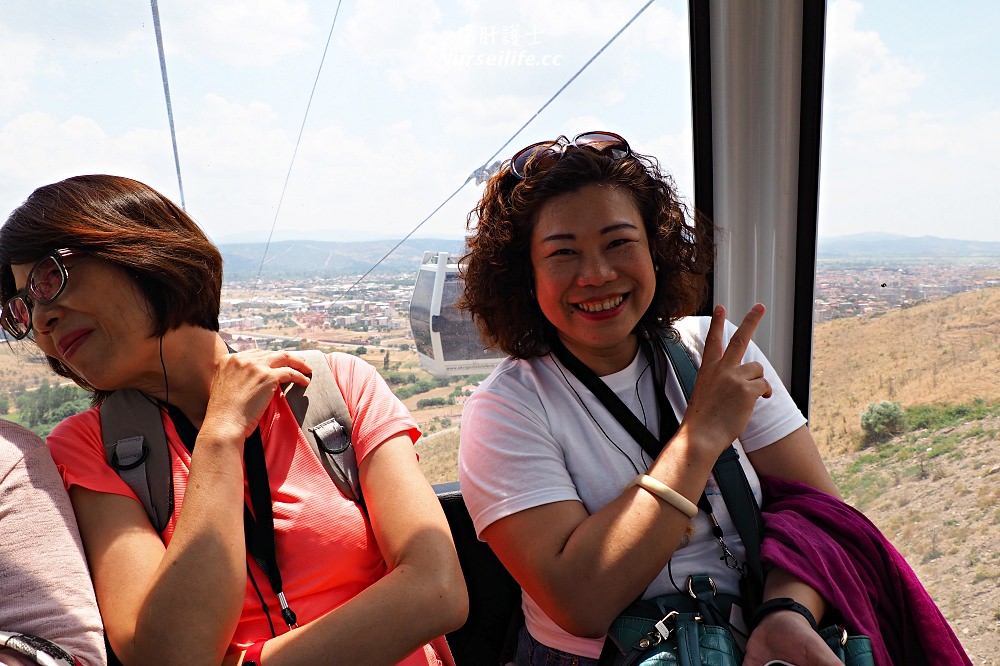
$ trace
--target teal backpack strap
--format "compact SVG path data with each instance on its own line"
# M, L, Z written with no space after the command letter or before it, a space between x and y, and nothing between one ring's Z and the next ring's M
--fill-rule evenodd
M154 527L159 533L166 527L173 509L173 492L171 462L158 402L138 390L126 389L113 392L101 405L100 414L103 442L108 463L139 498Z
M311 379L306 388L293 383L284 394L309 443L331 478L343 495L365 507L359 479L356 451L351 443L352 421L341 391L325 354L316 350L296 352L312 369Z
M671 332L661 338L663 340L666 353L672 367L681 385L686 401L689 401L693 393L698 371L687 352L675 334Z
M751 607L744 611L751 614L762 599L764 576L761 562L760 549L763 532L763 522L760 509L739 460L739 453L731 445L720 456L713 468L713 472L728 510L746 551L748 575L743 578L748 585L743 594ZM674 332L661 336L668 359L681 384L685 397L689 401L694 389L697 371L690 357Z

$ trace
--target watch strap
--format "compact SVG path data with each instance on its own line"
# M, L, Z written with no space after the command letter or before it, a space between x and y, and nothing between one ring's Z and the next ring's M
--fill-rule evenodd
M764 601L756 610L751 621L751 628L756 628L761 621L769 614L779 611L787 610L795 612L802 616L807 620L814 631L818 631L818 624L814 615L809 609L792 598L784 597L780 597Z

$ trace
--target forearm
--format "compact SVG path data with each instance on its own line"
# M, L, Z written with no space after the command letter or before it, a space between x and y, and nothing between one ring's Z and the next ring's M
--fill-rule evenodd
M398 567L345 604L303 627L267 641L261 659L269 666L294 666L315 664L318 654L336 654L336 663L395 664L431 640L459 627L465 621L467 605L463 583L454 584L445 572L431 574L426 566L404 564ZM455 595L456 589L464 594Z
M826 602L818 592L806 583L792 574L782 569L774 568L768 572L765 584L764 600L779 598L791 598L809 609L817 623L821 622L826 610Z
M744 663L769 663L773 660L780 660L784 663L807 664L814 666L834 666L841 663L823 642L807 615L812 613L814 622L821 623L826 604L824 600L808 585L785 571L773 568L766 577L764 600L789 598L808 609L808 614L795 607L785 608L783 604L758 617L748 642Z
M547 566L546 584L539 594L532 589L532 595L561 627L575 635L601 636L621 610L641 594L666 565L690 525L690 518L672 503L643 488L633 486L628 488L615 500L578 524L556 556ZM678 433L646 473L695 504L702 493L711 468L711 457L701 454L698 446L683 431Z
M241 613L246 583L246 555L243 532L243 473L239 447L215 441L210 437L199 437L185 496L174 534L154 578L136 621L134 647L137 655L154 655L158 663L193 663L192 655L204 656L205 663L218 664L226 650Z

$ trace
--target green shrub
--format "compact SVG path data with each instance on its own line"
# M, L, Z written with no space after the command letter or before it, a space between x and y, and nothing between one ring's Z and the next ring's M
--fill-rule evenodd
M446 404L445 398L438 397L434 398L427 398L418 400L416 405L418 409L426 408L427 407L442 406Z
M862 445L869 446L887 441L895 435L904 431L905 425L905 416L902 408L899 403L886 401L878 403L870 403L861 416L861 426L863 434Z
M426 379L419 379L408 385L395 390L394 393L401 399L406 399L416 394L429 391L437 387L433 381Z

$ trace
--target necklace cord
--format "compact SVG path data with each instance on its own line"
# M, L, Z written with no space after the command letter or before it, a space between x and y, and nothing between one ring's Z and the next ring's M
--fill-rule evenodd
M640 345L653 371L654 382L657 386L656 395L660 410L660 438L655 436L596 373L569 351L557 336L553 336L550 345L551 352L577 379L583 383L651 458L655 460L666 444L678 430L679 424L666 397L665 387L666 383L665 370L671 366L662 345L653 345L648 336L640 334ZM723 532L715 516L711 503L703 490L698 502L699 509L708 515L712 528L713 535L719 542L722 552L720 559L725 562L727 567L743 572L742 568L724 540ZM615 443L616 449L623 450Z

